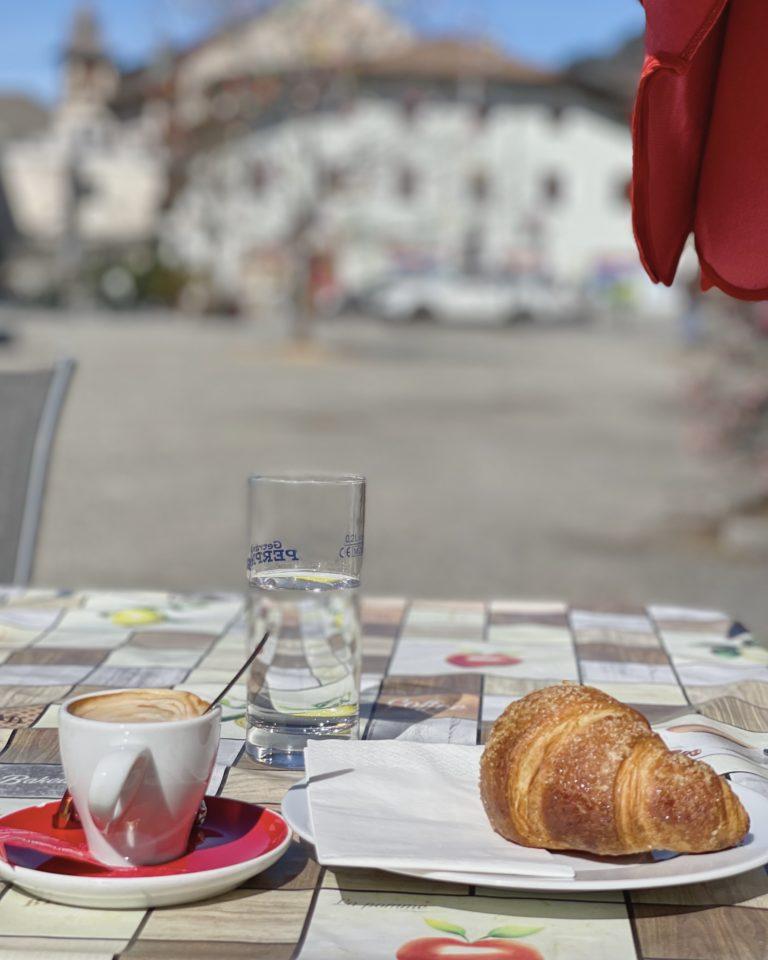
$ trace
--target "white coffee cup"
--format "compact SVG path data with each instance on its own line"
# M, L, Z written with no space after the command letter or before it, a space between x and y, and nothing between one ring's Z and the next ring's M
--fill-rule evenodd
M92 854L106 865L116 866L157 864L175 859L184 853L215 761L220 733L220 707L190 718L152 722L110 721L75 715L70 708L81 700L106 697L122 691L111 690L70 699L61 708L59 720L59 742L65 777Z

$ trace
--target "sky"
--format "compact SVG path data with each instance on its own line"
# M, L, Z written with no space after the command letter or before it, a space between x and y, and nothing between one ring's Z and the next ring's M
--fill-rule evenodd
M486 33L519 57L546 66L555 66L583 54L608 51L626 37L642 30L643 12L638 0L415 0L400 0L400 9L423 33ZM55 99L58 83L58 56L78 0L34 0L20 3L9 0L0 0L0 89L22 91L47 101ZM94 0L108 47L117 60L126 65L135 65L162 43L186 44L207 32L217 0Z

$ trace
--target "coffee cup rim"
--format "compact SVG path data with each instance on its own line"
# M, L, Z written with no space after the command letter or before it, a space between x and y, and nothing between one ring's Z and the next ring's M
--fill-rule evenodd
M108 689L78 695L70 698L62 703L60 713L65 715L68 722L90 726L94 724L105 727L150 730L156 728L168 729L171 725L175 728L189 727L221 716L221 705L217 704L205 712L194 717L168 721L114 721L78 716L70 711L70 706L80 700L133 691L140 689L166 689L164 688L120 688Z

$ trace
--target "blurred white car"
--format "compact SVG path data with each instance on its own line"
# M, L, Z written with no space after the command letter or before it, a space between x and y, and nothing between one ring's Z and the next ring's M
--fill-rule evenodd
M368 308L378 317L395 322L435 322L466 324L510 325L540 319L562 321L584 319L585 302L577 291L559 286L537 275L475 275L441 272L399 274L377 285L366 298Z

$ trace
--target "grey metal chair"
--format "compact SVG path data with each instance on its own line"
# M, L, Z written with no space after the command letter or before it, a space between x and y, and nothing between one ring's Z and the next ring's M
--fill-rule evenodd
M72 358L56 362L51 369L24 372L0 371L0 583L26 585L31 578L38 528L43 504L49 459L60 413L75 366Z

